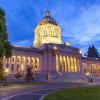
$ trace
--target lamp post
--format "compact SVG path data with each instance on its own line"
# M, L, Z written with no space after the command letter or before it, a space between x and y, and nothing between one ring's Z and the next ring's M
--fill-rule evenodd
M6 82L9 71L9 69L7 67L5 70L5 75L4 84L6 87L7 83L8 82Z
M86 76L88 80L88 82L90 82L89 78L90 74L88 71L86 74Z

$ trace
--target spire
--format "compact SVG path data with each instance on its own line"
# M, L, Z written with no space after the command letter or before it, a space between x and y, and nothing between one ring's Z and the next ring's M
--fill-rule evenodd
M45 15L45 17L50 17L50 13L49 10L46 10Z

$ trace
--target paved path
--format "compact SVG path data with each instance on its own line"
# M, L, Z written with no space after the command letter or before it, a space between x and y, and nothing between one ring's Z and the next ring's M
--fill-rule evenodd
M89 86L100 85L100 84L47 84L49 85L45 84L47 85L38 85L28 86L24 86L20 85L22 86L17 86L5 88L3 90L1 87L0 92L0 100L39 100L42 96L51 92L55 90L58 90L66 88L71 88L82 87Z

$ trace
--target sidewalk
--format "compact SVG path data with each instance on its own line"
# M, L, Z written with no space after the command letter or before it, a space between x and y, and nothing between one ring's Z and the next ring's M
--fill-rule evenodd
M6 88L6 89L9 88L24 87L28 87L34 85L44 85L49 84L51 83L41 82L35 82L31 83L7 83L7 85L5 87L3 83L1 84L0 82L0 90L2 90Z

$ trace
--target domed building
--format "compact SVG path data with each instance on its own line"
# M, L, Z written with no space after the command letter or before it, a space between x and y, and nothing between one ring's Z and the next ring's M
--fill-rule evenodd
M34 32L35 33L34 44L33 42L34 46L35 47L37 48L46 43L54 43L61 44L62 43L61 36L61 30L57 23L51 16L49 11L47 10L44 17L42 19L39 23Z
M100 59L91 58L83 57L81 53L79 48L73 47L71 46L69 42L63 43L62 44L61 33L61 29L55 20L55 19L52 18L50 12L47 10L43 18L41 19L34 32L34 36L33 47L23 47L13 46L12 57L8 59L7 60L4 56L3 64L4 68L9 70L8 77L8 81L16 82L17 81L25 81L27 72L27 69L30 67L33 74L35 81L40 81L45 82L43 81L54 82L68 82L72 83L88 82L91 80L95 82L100 81Z

